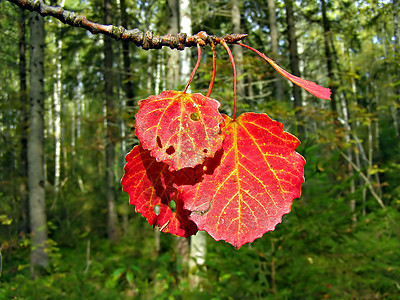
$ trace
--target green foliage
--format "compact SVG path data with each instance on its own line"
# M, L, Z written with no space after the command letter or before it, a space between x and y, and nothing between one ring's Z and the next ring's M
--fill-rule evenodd
M27 247L19 247L4 254L4 272L0 290L4 299L20 298L29 299L51 299L63 297L70 299L108 299L112 297L130 299L180 299L247 299L301 298L305 295L315 300L326 295L334 299L365 299L373 296L392 299L397 295L396 283L400 280L397 250L400 246L399 212L393 209L372 213L360 219L355 227L349 216L347 204L337 201L319 206L313 202L305 204L297 201L291 214L286 216L283 223L271 234L238 251L224 243L218 243L209 238L206 268L199 271L203 279L202 291L192 290L187 280L178 280L174 250L171 245L173 240L166 235L162 236L163 254L156 255L151 240L154 231L144 226L139 227L141 220L132 223L127 236L117 245L112 245L104 239L88 236L75 239L67 245L58 244L60 257L47 276L34 280L29 279L29 269L25 258L29 255ZM341 219L336 213L340 209L344 215Z

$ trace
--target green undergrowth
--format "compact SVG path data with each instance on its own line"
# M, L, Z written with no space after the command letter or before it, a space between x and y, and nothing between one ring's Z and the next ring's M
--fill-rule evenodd
M283 223L277 226L276 230L237 251L228 244L207 238L208 245L206 265L197 271L202 284L197 288L193 288L183 266L176 263L181 260L175 248L175 237L162 233L159 254L155 253L154 230L141 218L135 218L131 231L116 244L112 244L105 238L93 235L83 235L51 242L51 265L42 276L32 280L29 274L29 248L25 240L9 242L9 247L3 251L3 271L0 287L0 299L320 299L324 298L341 299L395 299L399 291L400 274L399 257L400 242L399 225L399 212L392 208L369 213L367 217L360 217L354 225L343 201L325 202L310 210L306 199L294 203L292 213L284 217ZM343 209L343 216L334 215L339 209ZM55 239L60 238L53 233Z

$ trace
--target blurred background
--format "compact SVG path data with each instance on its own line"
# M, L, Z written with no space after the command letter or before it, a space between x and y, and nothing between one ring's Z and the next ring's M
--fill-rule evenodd
M202 30L217 36L232 33L248 33L245 43L266 54L291 73L332 89L332 101L321 100L292 85L252 52L239 46L231 45L238 68L238 113L249 111L266 113L284 125L283 129L296 135L303 143L296 149L307 160L301 198L294 200L291 211L273 231L237 250L223 241L217 242L204 233L189 240L162 233L148 225L147 220L135 212L120 184L126 155L138 141L134 134L134 116L138 108L138 101L167 89L183 90L198 56L195 48L182 51L167 49L145 51L133 44L114 40L66 25L51 17L41 18L7 1L0 1L0 247L2 258L2 271L0 279L0 299L398 299L400 288L400 62L399 1L370 0L366 1L325 0L245 1L201 0L139 1L123 0L67 1L47 1L52 5L60 5L95 22L152 31L158 35L182 32L194 34ZM233 75L227 52L217 44L217 74L211 97L221 101L221 112L231 115L233 110ZM191 91L206 94L211 77L212 55L211 46L204 46L200 66L190 87Z

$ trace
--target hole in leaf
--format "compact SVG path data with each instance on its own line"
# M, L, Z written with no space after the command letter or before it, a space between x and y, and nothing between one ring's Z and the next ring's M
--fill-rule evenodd
M175 212L176 208L176 202L173 200L171 200L169 204L169 206L172 212Z
M159 136L158 135L156 139L157 145L159 148L162 148L162 145L161 140Z
M195 112L196 113L192 113L190 116L190 119L194 121L198 121L200 120L200 116L199 113Z
M154 211L157 216L160 214L160 206L159 205L155 205L154 207Z
M166 152L168 155L172 155L175 151L175 148L171 145L166 151Z

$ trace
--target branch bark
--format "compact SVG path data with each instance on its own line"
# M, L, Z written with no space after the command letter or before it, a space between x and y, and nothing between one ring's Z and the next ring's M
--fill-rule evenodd
M209 35L203 31L189 37L186 33L181 33L174 35L169 34L161 36L154 35L151 31L143 32L137 29L128 30L122 26L106 25L96 23L86 19L86 18L71 11L66 10L61 7L56 7L45 4L42 0L7 0L17 5L22 8L33 12L37 12L44 17L49 16L53 17L68 25L76 27L80 27L89 31L93 34L104 34L116 40L131 41L137 46L141 47L145 50L154 49L160 49L166 45L172 49L184 50L187 47L192 47L198 44L203 45L214 43L219 44L221 40L225 40L226 43L233 44L247 37L247 34L228 34L223 37L218 37L213 35Z

